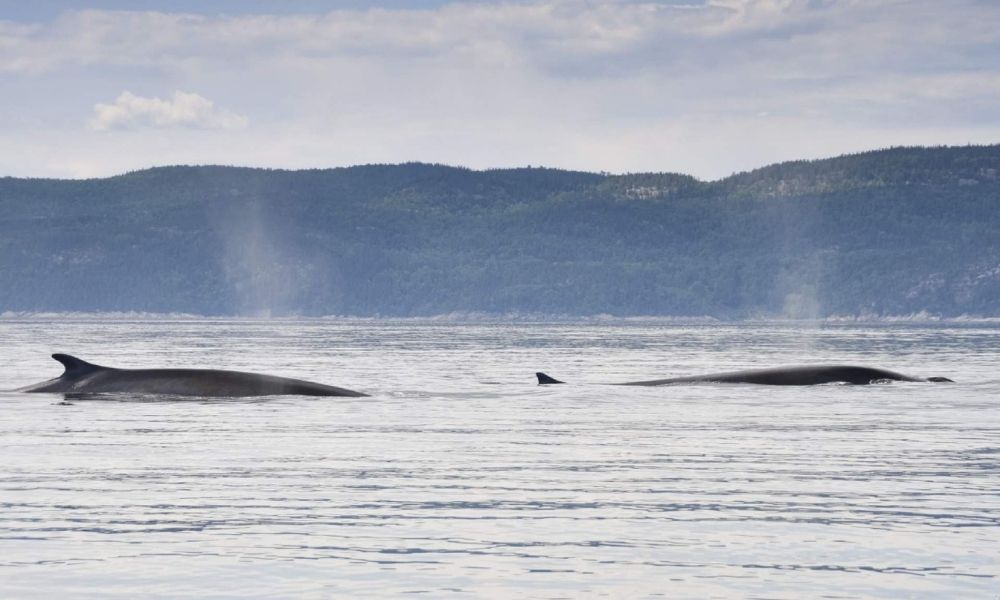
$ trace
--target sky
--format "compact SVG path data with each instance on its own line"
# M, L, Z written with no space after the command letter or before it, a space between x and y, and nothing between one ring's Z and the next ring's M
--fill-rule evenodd
M86 178L169 164L223 164L295 169L416 161L484 168L539 166L607 172L683 172L708 180L784 160L817 158L892 146L1000 143L1000 2L991 0L535 0L505 2L425 0L112 0L31 2L0 0L0 176Z

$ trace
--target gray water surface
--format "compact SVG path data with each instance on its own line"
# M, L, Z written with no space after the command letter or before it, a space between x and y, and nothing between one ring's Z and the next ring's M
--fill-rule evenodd
M297 377L364 391L370 398L169 399L135 397L61 404L62 396L0 392L0 598L346 597L511 598L997 598L1000 590L1000 327L989 325L673 325L650 322L595 324L461 324L432 322L46 319L0 319L0 390L58 376L62 367L48 356L59 350L108 366L229 368ZM607 386L602 383L745 368L808 363L859 363L919 375L950 376L956 384L895 383L890 385L781 388L711 384L652 388ZM535 386L536 369L572 383L564 386Z

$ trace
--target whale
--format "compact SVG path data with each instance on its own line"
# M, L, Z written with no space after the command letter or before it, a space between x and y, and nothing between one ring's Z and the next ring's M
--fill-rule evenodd
M60 393L70 395L109 394L125 394L218 397L248 397L286 395L364 397L363 393L343 388L296 379L247 372L205 369L127 369L106 367L90 363L67 354L53 354L52 358L64 365L64 372L59 377L15 390L19 392L38 393Z
M792 386L803 386L836 383L862 385L893 381L916 382L953 382L945 377L920 378L878 368L850 365L807 365L757 369L640 381L611 384L614 385L639 386L652 386L705 383L723 383ZM536 375L539 385L560 384L565 383L539 371Z

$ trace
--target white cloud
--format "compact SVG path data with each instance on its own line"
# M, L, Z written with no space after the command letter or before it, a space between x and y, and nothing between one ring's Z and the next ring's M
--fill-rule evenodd
M213 102L195 93L175 91L172 99L146 98L124 91L117 98L113 104L98 103L94 107L95 114L90 123L91 128L97 130L122 129L161 128L234 129L245 128L249 119L230 111L216 107Z

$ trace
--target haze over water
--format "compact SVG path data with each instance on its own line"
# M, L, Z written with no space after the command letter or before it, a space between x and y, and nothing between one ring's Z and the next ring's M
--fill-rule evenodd
M106 366L230 368L292 376L364 391L370 398L310 398L78 401L63 406L61 396L0 392L0 598L349 597L419 595L432 598L993 598L1000 594L1000 376L1000 325L807 325L774 323L703 325L639 322L531 324L339 321L0 319L0 389L10 389L59 375L62 367L48 356L60 350ZM779 388L732 385L612 387L600 383L802 363L857 363L923 376L946 375L958 383ZM536 369L572 383L564 386L535 386Z

